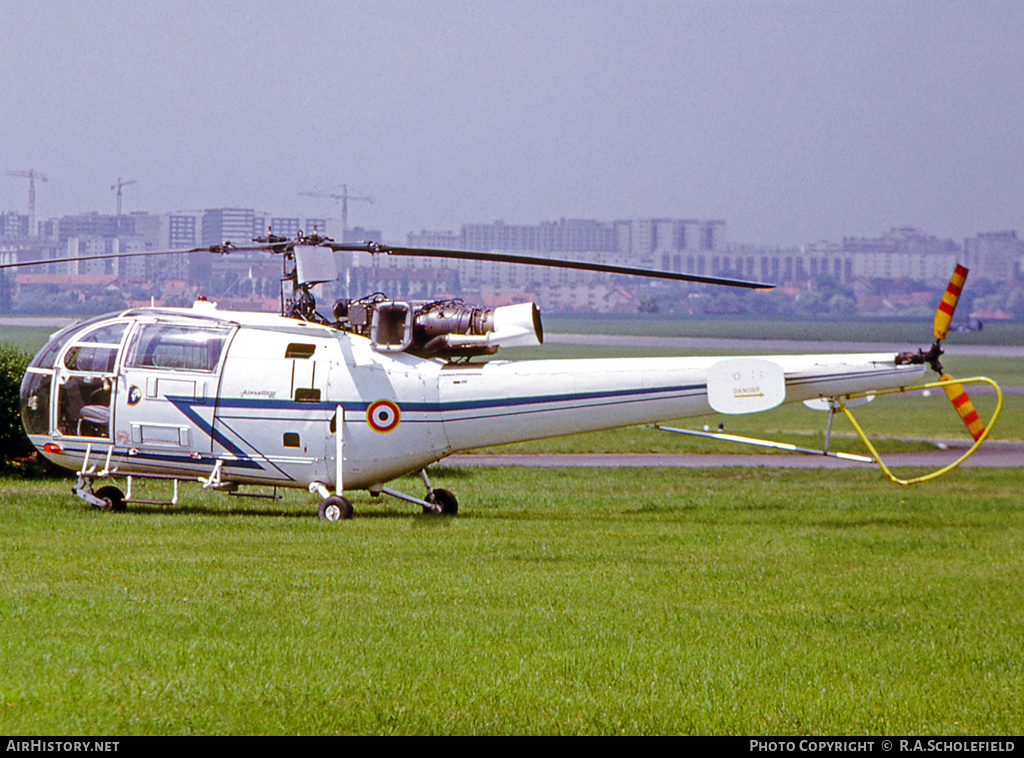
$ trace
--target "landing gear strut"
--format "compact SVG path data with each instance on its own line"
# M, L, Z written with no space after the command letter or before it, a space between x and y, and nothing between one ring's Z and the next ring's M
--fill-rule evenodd
M126 511L126 496L118 487L107 485L93 491L92 476L84 475L80 473L75 485L72 489L72 493L99 510L108 511Z
M437 489L433 488L430 482L425 469L421 470L421 476L427 491L423 512L438 515L457 515L458 511L458 503L454 494L446 489Z
M458 514L458 501L453 493L445 489L432 487L425 469L420 473L427 491L423 499L380 485L370 488L368 492L375 497L384 494L421 506L425 514L453 516ZM319 482L313 482L309 487L310 493L319 493L323 499L318 508L318 519L328 521L337 521L351 519L354 512L351 502L338 494L332 494L325 485Z
M432 488L425 469L420 472L428 494L422 499L382 486L377 486L370 489L371 495L377 496L381 494L386 494L405 501L422 506L424 514L441 515L456 515L458 511L458 504L455 495L448 490Z

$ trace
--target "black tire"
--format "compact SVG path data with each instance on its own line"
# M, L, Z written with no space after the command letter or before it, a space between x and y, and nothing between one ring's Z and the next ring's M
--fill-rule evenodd
M332 495L322 500L318 508L317 516L319 520L332 521L348 520L352 518L354 511L352 504L346 498L336 495Z
M94 492L95 496L103 500L108 504L104 507L98 506L103 510L111 510L117 512L122 512L126 510L126 506L124 493L120 489L115 486L105 486Z
M458 502L456 496L451 492L445 489L434 489L429 493L425 499L428 502L440 506L440 513L426 508L424 508L424 513L451 516L457 515L458 511Z

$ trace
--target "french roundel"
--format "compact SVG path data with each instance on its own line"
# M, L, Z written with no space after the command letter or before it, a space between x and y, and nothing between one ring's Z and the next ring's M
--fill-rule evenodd
M400 409L398 405L388 400L380 400L371 404L367 410L367 422L372 429L377 432L384 433L390 432L397 427L400 421Z

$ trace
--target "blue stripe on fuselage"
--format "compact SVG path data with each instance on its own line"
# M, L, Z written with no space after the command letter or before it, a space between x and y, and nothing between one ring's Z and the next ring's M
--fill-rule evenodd
M659 395L689 395L706 392L706 382L672 386L541 394L524 396L440 401L399 401L403 413L448 414L469 411L494 410L541 405L603 401L630 403L654 398ZM215 416L221 415L225 418L240 418L223 412L233 410L253 412L291 412L299 417L286 420L306 420L319 414L325 414L321 421L326 423L339 404L346 413L363 413L377 400L344 400L337 402L301 402L289 399L259 398L225 398L198 400L188 397L168 396L168 400L204 433L224 448L239 457L248 458L247 454L208 422L196 411L197 407L216 407ZM846 371L788 378L787 387L844 380L899 375L904 369L896 368L883 371L876 369L853 372Z

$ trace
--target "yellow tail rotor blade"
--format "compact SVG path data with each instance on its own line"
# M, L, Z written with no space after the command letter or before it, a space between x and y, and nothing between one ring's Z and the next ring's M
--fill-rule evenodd
M934 321L934 335L937 340L945 339L959 297L967 275L968 269L961 265L957 264L953 275L948 285L937 310Z
M960 416L974 439L978 440L985 432L985 426L974 407L972 402L960 382L943 385L945 393ZM947 374L943 374L939 380L943 382L954 382L954 378Z

